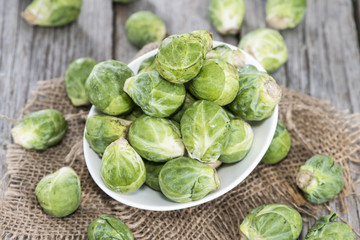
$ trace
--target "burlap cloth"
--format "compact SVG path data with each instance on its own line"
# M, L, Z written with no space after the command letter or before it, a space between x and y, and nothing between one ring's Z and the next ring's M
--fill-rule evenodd
M271 166L261 164L238 186L223 196L210 202L189 209L167 212L159 212L140 210L120 203L107 196L93 181L86 167L82 151L82 140L86 116L88 109L73 107L66 95L63 78L45 81L40 81L34 92L34 96L22 111L22 115L37 110L51 108L57 109L66 115L69 125L68 131L62 143L43 152L26 150L17 145L9 145L7 151L7 165L8 171L4 177L6 184L0 209L0 238L33 239L87 239L87 227L96 218L105 213L116 215L130 227L136 239L240 239L239 225L249 211L255 207L265 203L283 202L291 205L304 214L311 215L320 207L309 204L304 200L295 184L295 178L298 167L314 154L327 154L333 156L337 163L341 164L344 170L345 187L340 196L342 198L355 192L354 186L350 176L349 161L359 162L360 144L360 116L336 110L327 102L284 88L282 100L280 104L280 119L284 122L292 137L292 146L287 158L279 164ZM75 213L65 218L55 218L44 213L39 205L34 192L35 187L42 177L64 166L72 166L81 178L82 192L82 204ZM153 45L141 51L138 55L157 47Z

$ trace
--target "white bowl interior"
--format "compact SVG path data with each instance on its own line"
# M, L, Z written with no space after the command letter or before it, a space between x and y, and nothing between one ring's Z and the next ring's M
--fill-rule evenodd
M94 151L90 147L84 136L84 154L87 167L92 177L98 186L107 194L114 199L124 204L141 209L159 211L168 211L192 207L212 200L224 194L232 189L239 184L251 173L261 160L270 144L275 131L278 117L278 106L276 106L274 112L270 118L257 123L251 123L253 129L254 135L253 145L249 152L243 160L234 164L223 164L218 170L218 174L220 179L221 185L219 189L211 193L201 200L184 203L177 203L167 199L162 193L153 190L144 184L140 189L135 192L124 194L115 192L106 187L101 178L100 171L101 160ZM147 58L156 54L157 49L147 53L133 61L128 66L136 74L142 61ZM263 67L250 55L245 52L246 60L246 64L251 64L255 66L261 71L265 71ZM234 50L238 48L225 43L214 41L214 47L225 44ZM98 114L93 106L90 111L88 117Z

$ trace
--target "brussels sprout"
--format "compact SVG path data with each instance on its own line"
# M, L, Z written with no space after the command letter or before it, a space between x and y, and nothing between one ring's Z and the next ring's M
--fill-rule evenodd
M82 4L82 0L34 0L25 10L22 14L22 16L26 21L32 25L47 26L45 27L54 26L61 26L69 23L77 19L80 13Z
M143 112L140 107L135 107L133 111L128 115L124 116L124 119L131 121L133 121L138 118L143 114Z
M190 105L196 101L196 100L190 93L186 92L186 95L185 100L181 108L172 116L171 115L171 119L179 123L185 111Z
M238 68L245 65L245 55L238 49L234 50L230 48L225 45L220 45L216 47L206 55L207 60L208 59L219 59L224 61L232 65L234 65L234 67Z
M183 141L190 157L204 162L214 162L218 159L225 148L226 145L230 136L230 120L224 109L212 102L204 100L199 100L192 104L184 113L181 119L181 133L183 137Z
M176 84L164 80L157 72L153 71L139 74L130 78L126 80L124 87L124 91L128 94L137 105L140 106L144 113L151 116L158 117L167 117L174 113L178 109L180 108L184 101L185 97L185 89L184 85Z
M142 159L139 155L128 143L123 137L122 137L117 140L109 145L106 149L103 155L100 170L101 176L104 183L107 187L116 192L124 193L133 192L142 186L145 181L146 177L146 171L144 163Z
M162 77L171 82L179 84L187 82L194 78L199 73L201 69L209 47L212 42L211 35L206 31L198 31L193 34L172 35L163 40L160 46L157 54L155 60L156 69Z
M20 145L27 149L45 150L49 147L54 145L60 142L64 136L67 130L67 123L62 113L56 110L52 109L47 109L30 113L25 116L11 131L13 138L15 143Z
M306 161L306 163L299 168L296 179L297 186L302 190L306 199L310 202L316 204L320 204L328 201L332 199L343 189L344 185L342 174L342 170L341 166L335 163L333 158L329 156L320 155L316 155Z
M236 35L240 30L245 14L245 4L244 0L211 0L209 6L209 14L210 20L212 24L220 34L226 35L227 34Z
M299 236L301 232L302 228L302 219L300 214L294 209L289 206L282 204L266 204L255 208L248 214L240 226L241 232L246 235L249 240L255 240L259 239L266 240L296 240Z
M225 62L221 60L209 59L211 60L205 60L202 68L198 75L191 81L187 85L188 89L196 98L201 99L208 100L216 103L221 106L226 105L232 102L235 98L239 89L238 74L234 66Z
M130 128L128 136L131 146L144 158L150 161L159 162L165 161L169 160L173 158L179 157L184 155L185 149L184 145L181 139L181 134L177 123L167 119L151 117L151 116L142 115L134 121Z
M253 65L247 65L241 68L238 68L239 76L239 81L240 87L236 97L234 101L229 105L229 109L236 115L246 120L251 121L258 121L262 120L271 116L273 112L276 105L280 102L281 96L281 89L276 83L274 79L269 75L264 72L260 72Z
M153 189L157 191L160 191L159 179L158 178L161 170L164 165L164 163L158 163L147 161L145 161L146 173L146 185Z
M86 96L85 87L85 83L93 68L97 63L94 59L90 58L79 58L71 63L68 68L65 75L65 82L67 94L69 98L74 106L80 106L90 104Z
M149 43L154 42L161 41L166 35L166 27L163 21L157 16L151 12L147 11L140 11L131 15L126 22L126 29L128 40L134 45L140 48Z
M127 225L117 218L111 215L105 214L104 214L90 224L88 228L88 239L91 240L103 240L107 239L128 240L132 240L134 239L132 234L131 231Z
M101 157L103 154L107 146L113 142L121 137L126 137L131 122L118 118L112 116L102 115L95 115L88 118L86 122L86 128L85 137L91 148Z
M337 240L355 240L351 227L344 223L340 222L332 222L334 221L336 217L336 212L331 214L323 217L318 220L312 227L307 234L305 238L305 240L330 240L328 239Z
M269 147L262 160L263 163L270 164L275 164L279 162L284 159L287 155L290 149L291 143L291 139L289 134L284 124L279 120L278 120L274 136Z
M280 29L280 30L288 28L293 28L301 22L304 16L306 9L306 0L290 0L292 1L284 0L267 0L266 9L266 19L268 24L272 27L276 29Z
M100 63L95 66L92 71L86 82L85 87L87 97L90 102L97 108L101 111L107 114L112 115L118 115L123 114L129 112L133 108L134 104L130 97L123 91L123 87L126 80L134 74L124 63L117 61L113 60L109 60Z
M252 145L253 139L253 132L251 126L247 123L239 119L235 119L230 121L230 137L229 141L224 150L221 154L219 160L225 163L232 163L237 162L241 160L246 156L250 149Z
M264 67L267 72L273 72L279 68L287 61L288 55L288 50L283 38L280 33L271 29L266 28L255 30L245 35L241 40L238 47L242 49L251 55Z
M81 189L80 180L78 176L75 171L71 168L67 167L63 167L55 172L44 177L37 185L35 190L36 196L41 206L45 212L53 216L60 217L64 217L72 213L77 210L80 205L81 199Z
M138 74L146 72L156 71L155 62L155 55L152 56L144 60L140 65L138 70Z
M162 193L169 199L173 201L182 203L199 200L205 197L208 193L217 189L220 187L220 182L217 173L215 169L207 165L190 158L185 157L181 157L165 163L160 172L159 177L159 182Z

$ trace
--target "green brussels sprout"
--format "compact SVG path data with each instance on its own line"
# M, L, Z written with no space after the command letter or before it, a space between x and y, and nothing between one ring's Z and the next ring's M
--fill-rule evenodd
M175 114L171 116L171 119L179 123L185 111L190 105L196 101L196 100L190 93L186 92L186 95L185 100L182 106Z
M206 30L197 30L190 33L191 37L199 38L197 39L200 40L202 45L203 45L202 50L203 48L203 56L206 57L207 53L212 50L213 46L213 37L212 33Z
M105 214L104 214L90 224L88 228L88 239L91 240L103 240L107 239L128 240L132 240L134 239L132 234L131 231L127 225L117 218L111 215Z
M296 179L297 186L302 190L306 199L310 202L316 204L320 204L328 201L332 199L343 189L344 185L341 166L335 163L333 158L329 156L321 155L316 155L306 161L306 163L299 168Z
M159 163L147 161L143 161L145 162L146 172L146 179L145 184L151 188L157 191L162 191L160 190L159 179L159 174L161 170L164 165L164 163Z
M183 137L183 141L190 157L203 162L214 162L218 159L225 148L230 136L230 120L225 111L218 105L212 102L204 100L199 100L192 104L184 113L181 119L180 125L181 127L181 133Z
M85 137L91 149L93 149L101 158L107 146L108 146L113 142L121 137L126 137L131 122L116 117L105 115L95 115L88 118L86 122L86 128Z
M126 22L126 29L128 40L134 45L140 48L149 43L160 41L165 38L167 32L166 27L163 21L156 15L151 12L147 11L140 11L131 15Z
M212 35L206 31L196 31L194 34L190 33L179 35L173 35L166 38L162 41L155 59L156 69L162 77L171 82L179 84L187 82L194 78L199 73L201 69L209 47L212 42Z
M60 26L65 25L77 19L80 13L82 4L82 0L34 0L25 10L22 14L22 16L26 21L32 25L47 26L45 27L54 26Z
M182 85L169 82L162 78L155 70L151 72L142 73L127 79L124 86L124 90L132 99L137 105L141 107L142 111L148 115L156 117L167 117L174 113L178 109L180 108L184 101L185 97L185 87Z
M236 115L247 121L259 121L267 118L271 116L276 106L280 102L281 96L281 89L276 83L274 79L269 75L267 73L258 71L253 65L247 65L238 69L239 75L239 83L240 87L236 97L234 101L229 104L229 109Z
M209 193L219 188L220 186L220 182L216 170L210 166L190 158L185 157L181 157L167 162L162 168L159 175L159 183L162 193L169 199L173 201L182 203L199 200L205 197Z
M128 115L124 116L125 121L126 120L133 121L138 118L143 114L143 112L140 107L138 107L136 106L132 112Z
M69 66L65 74L65 82L67 94L69 98L74 106L80 106L90 104L86 96L85 87L85 83L93 68L98 62L91 58L79 58L72 62Z
M293 28L301 22L305 14L307 2L306 0L290 0L292 1L284 0L267 0L266 9L266 20L269 25L274 28L280 30L288 28Z
M226 62L221 60L209 59L210 60L205 60L202 68L198 75L191 81L187 85L188 89L196 98L201 99L212 101L221 106L226 105L232 102L235 98L239 89L238 74L234 66Z
M237 162L241 160L246 156L250 149L252 145L253 139L253 132L251 126L247 123L239 119L235 119L230 121L230 139L222 153L219 159L221 162L228 163L232 163Z
M265 69L269 73L273 72L282 66L287 60L288 56L288 52L286 44L283 38L280 33L274 30L268 28L264 28L255 30L245 35L241 40L238 47L253 56Z
M155 62L155 55L152 56L144 60L140 65L138 70L138 74L146 72L156 71Z
M181 134L177 123L167 119L151 117L151 116L142 115L134 121L130 127L128 137L131 145L141 156L147 160L155 162L160 162L167 161L174 158L179 157L184 155L185 149L184 145L181 139Z
M220 45L216 47L206 55L207 60L208 59L219 59L224 61L232 65L237 68L238 68L245 65L245 55L238 49L234 50L225 45Z
M351 227L344 223L332 221L336 219L336 213L331 214L323 217L318 220L312 227L306 235L305 240L355 240Z
M136 151L128 144L127 140L122 137L110 144L106 149L103 155L100 170L101 176L104 183L107 187L116 192L124 193L133 192L140 188L144 184L146 177L146 171L144 163L142 159Z
M255 240L259 239L266 240L296 240L299 236L301 232L302 228L302 219L300 214L296 210L289 206L282 204L266 204L255 208L248 214L240 226L241 232L250 240Z
M36 196L41 206L45 212L53 216L58 217L64 217L69 215L75 211L80 206L81 198L81 189L80 180L78 176L75 171L71 168L67 167L63 167L55 172L44 177L37 185L35 189Z
M130 97L123 91L123 87L126 80L134 74L128 66L121 62L113 60L109 60L100 63L95 66L92 71L86 82L85 87L87 97L90 102L97 108L101 111L107 114L112 115L118 115L123 114L129 112L133 108L134 104Z
M278 120L274 136L268 149L261 161L264 163L269 164L275 164L279 162L284 159L287 155L290 149L291 143L291 139L289 134L284 124L279 120Z
M228 34L235 35L240 32L240 30L245 14L245 4L244 0L211 0L209 6L209 14L210 20L212 24L219 33L224 35Z
M11 131L13 138L15 143L20 145L27 149L44 150L58 143L62 140L66 133L67 129L67 123L62 113L56 110L52 109L47 109L30 113L25 116Z

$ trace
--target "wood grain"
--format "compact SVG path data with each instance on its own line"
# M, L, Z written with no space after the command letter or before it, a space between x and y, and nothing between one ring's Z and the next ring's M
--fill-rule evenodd
M38 80L63 76L69 63L80 56L92 57L99 61L112 58L129 63L138 50L127 41L125 23L129 16L136 11L148 10L157 14L166 24L169 34L184 33L199 29L207 29L214 33L214 39L236 45L241 36L255 29L266 27L265 14L266 0L246 0L246 16L241 32L238 36L219 36L209 22L207 9L209 0L183 0L179 1L157 0L139 0L126 5L113 3L110 1L84 0L82 12L78 20L71 24L60 28L48 28L32 27L20 17L20 14L32 0L0 1L0 113L13 118L18 118L20 112L31 93L32 89ZM360 12L360 0L332 0L330 5L326 0L309 0L305 19L294 29L281 31L289 50L289 60L285 65L273 74L278 83L313 96L332 101L333 105L340 109L348 109L353 112L360 112L360 54L359 50ZM12 124L0 118L0 176L4 173L5 159L5 146L11 142L10 130ZM360 202L358 197L353 196L346 199L346 204L353 207L341 215L359 230ZM314 223L314 219L306 218L304 222L303 237L309 227ZM329 205L341 214L343 210L337 200ZM353 169L360 170L359 166L352 165ZM324 210L318 216L326 214ZM360 177L354 174L354 178Z

